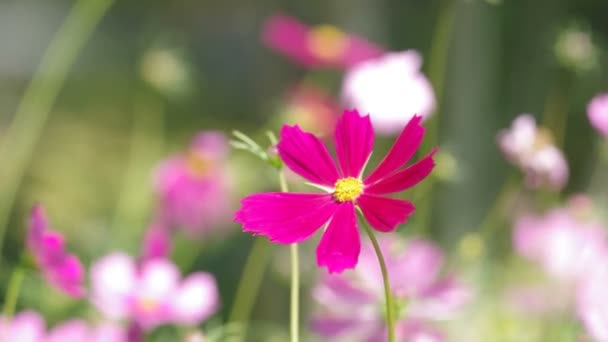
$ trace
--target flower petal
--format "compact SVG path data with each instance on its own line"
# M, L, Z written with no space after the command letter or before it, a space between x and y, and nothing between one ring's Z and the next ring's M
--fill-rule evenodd
M219 294L215 280L212 275L202 272L192 274L185 279L176 293L171 304L173 320L179 324L192 325L198 324L213 314L218 309Z
M393 193L405 190L417 184L429 175L435 165L433 157L437 150L435 147L429 154L419 161L403 170L397 172L373 184L366 187L364 191L369 194L386 194Z
M271 48L285 55L304 66L309 67L317 65L320 61L310 51L308 47L308 41L309 29L310 28L291 17L283 15L276 15L267 20L263 28L262 37L265 44Z
M369 115L364 116L360 116L357 110L345 111L338 121L335 130L335 136L336 152L340 165L343 177L353 177L358 178L373 149L374 134Z
M337 209L338 203L333 200L330 194L308 194L275 192L250 195L242 200L242 208L236 212L234 220L242 224L244 231L266 236L272 241L285 244L299 242L308 238L320 227L327 222Z
M81 320L74 319L62 323L51 330L51 331L44 341L47 342L63 342L67 341L76 342L83 342L89 340L89 329L86 323Z
M312 134L303 131L297 126L284 126L281 130L281 138L277 146L279 155L288 167L295 172L310 181L314 183L333 187L338 178L338 172L334 162L327 149L320 139Z
M320 266L326 266L330 273L337 272L341 272L345 269L355 267L357 263L360 250L360 238L356 220L354 205L352 202L345 202L338 207L321 240L317 248L317 264Z
M136 276L137 272L134 260L128 255L121 253L113 253L95 262L91 269L91 282L93 295L92 302L97 308L110 318L125 318L128 314L127 301L129 296L135 288L136 284Z
M394 230L398 224L406 222L409 216L414 212L415 208L413 204L407 201L385 197L363 194L357 199L357 203L369 224L375 229L379 231L386 232Z
M422 118L421 116L414 116L407 124L385 157L380 163L365 179L365 184L372 184L392 174L401 167L406 164L420 146L426 129L420 125Z

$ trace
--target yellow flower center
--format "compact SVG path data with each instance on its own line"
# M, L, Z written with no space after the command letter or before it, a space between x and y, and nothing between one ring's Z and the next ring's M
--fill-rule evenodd
M335 189L333 195L334 199L339 202L353 201L357 199L361 195L363 191L363 184L360 180L353 177L346 178L340 179L335 183Z
M144 312L152 312L156 311L159 307L160 306L158 302L154 299L144 296L137 299L137 306Z
M213 167L213 163L211 159L200 153L191 152L188 153L186 162L187 164L187 168L191 175L195 177L200 178L204 177L212 171Z
M326 25L322 25L312 29L309 34L308 39L308 46L314 55L323 60L328 60L330 61L335 60L342 56L346 50L348 43L348 36L334 26Z

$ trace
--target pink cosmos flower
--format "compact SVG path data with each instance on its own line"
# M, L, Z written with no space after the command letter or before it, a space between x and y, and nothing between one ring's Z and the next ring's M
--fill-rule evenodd
M44 210L41 206L36 205L32 209L30 216L27 237L27 246L34 258L46 280L53 286L68 295L77 298L82 297L85 291L83 286L84 278L84 269L79 259L74 255L66 252L64 238L58 233L49 229L49 225Z
M363 38L353 35L349 35L330 25L323 25L311 28L291 17L283 15L275 15L266 21L261 38L269 47L285 55L305 67L312 68L326 67L343 68L349 68L363 61L383 54L383 50Z
M608 93L604 93L596 96L590 101L587 107L587 114L590 121L592 125L598 132L604 136L608 136Z
M126 335L124 329L114 325L108 324L102 324L95 327L89 326L86 322L79 320L73 320L67 321L57 326L47 333L45 327L44 319L37 313L32 311L23 311L12 318L10 321L0 318L0 342L103 342L127 342Z
M158 169L156 176L156 191L159 195L160 207L160 216L163 222L171 227L183 228L193 234L197 234L211 230L214 226L223 221L228 215L229 201L228 197L229 187L225 163L228 151L227 140L223 134L216 132L202 132L194 138L188 151L184 154L173 157L163 162Z
M577 312L579 317L582 321L589 335L598 341L603 342L608 341L608 291L605 290L608 288L608 264L604 261L603 265L595 270L587 277L583 280L577 291Z
M163 224L153 223L147 230L144 237L141 255L141 259L144 261L149 259L162 258L166 258L170 255L172 242L169 230Z
M601 262L608 257L608 244L605 227L594 221L586 221L578 218L568 209L555 209L542 216L532 215L526 215L516 219L513 238L515 248L520 255L539 263L547 273L560 279L575 282L585 276Z
M355 110L345 112L339 119L334 133L338 166L334 162L327 149L317 137L301 130L299 126L284 126L281 131L281 137L277 147L280 156L286 165L293 171L324 190L328 193L289 193L275 192L250 195L242 200L242 208L235 213L235 220L243 225L243 231L266 236L273 242L284 244L296 243L309 238L322 226L330 221L317 248L317 264L328 268L329 272L340 272L357 264L360 248L360 239L355 209L359 208L371 226L378 231L385 232L394 230L398 224L405 222L415 209L413 203L385 196L412 187L424 179L434 167L433 157L436 148L418 162L408 167L403 168L418 148L424 135L424 129L420 124L421 117L416 116L410 120L387 155L371 173L362 179L363 169L372 151L374 136L369 116L362 116Z
M534 188L545 187L554 190L560 190L567 183L569 171L567 162L561 150L554 145L552 141L550 132L542 128L537 127L534 117L528 114L522 114L514 120L510 129L501 131L498 135L498 142L501 149L509 161L517 166L525 173L527 185Z
M320 89L308 84L300 84L290 89L286 97L286 102L282 109L282 116L283 122L290 123L299 123L302 128L315 134L323 137L332 136L339 111L339 107L335 100Z
M215 281L212 275L202 272L193 273L180 282L178 268L167 259L155 259L147 260L138 268L135 261L130 256L120 253L114 253L100 259L92 267L92 303L109 318L116 319L130 319L146 330L150 330L159 325L171 323L185 325L192 325L197 324L208 318L218 309L218 292Z
M406 244L397 236L381 237L379 241L386 262L397 310L396 333L399 341L443 341L441 333L431 326L432 321L449 319L458 313L470 298L470 291L452 276L442 277L440 273L443 263L443 252L431 243L423 240L413 240ZM386 327L384 319L384 297L382 277L372 244L368 241L363 244L360 263L356 269L337 275L324 275L313 291L313 298L320 306L312 321L313 330L325 340L356 341L385 341Z
M435 108L435 97L433 89L429 81L421 71L422 59L419 53L413 50L408 50L401 52L388 53L382 56L363 62L348 70L343 82L342 97L347 105L357 108L365 113L369 113L375 129L379 134L395 134L402 130L405 124L416 114L425 118L432 114Z

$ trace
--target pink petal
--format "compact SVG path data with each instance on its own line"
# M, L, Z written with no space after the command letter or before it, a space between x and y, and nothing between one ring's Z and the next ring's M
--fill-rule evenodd
M348 69L362 62L375 58L382 56L385 52L383 49L371 43L364 38L353 35L349 35L348 41L349 43L343 57L342 64Z
M365 184L372 184L392 174L408 162L418 149L425 133L425 128L420 125L422 118L421 116L414 116L409 121L391 148L388 153L380 163L365 179Z
M61 263L52 266L44 272L49 277L49 281L65 293L75 298L78 298L83 296L85 292L83 285L84 281L84 267L78 258L73 255L66 255L64 259Z
M100 259L93 264L91 270L92 302L101 312L110 318L125 318L129 313L129 309L127 304L128 298L135 288L137 273L135 262L130 256L122 253L114 253Z
M184 280L174 297L171 305L172 309L173 321L186 325L197 325L217 311L219 304L219 294L215 280L212 275L203 272L199 272L191 275Z
M170 298L177 287L180 276L179 271L175 265L166 259L157 258L149 260L142 265L141 267L137 291L134 295L138 297L153 301L157 303L161 303Z
M394 230L398 224L406 222L409 216L414 212L415 208L413 204L407 201L390 198L364 194L357 199L357 203L369 224L378 231L386 232Z
M49 225L43 207L39 205L35 205L31 210L29 221L29 224L27 238L28 247L31 249L35 249L41 243L42 237L45 231L49 229Z
M277 146L280 157L290 169L310 181L317 184L333 187L338 178L338 172L334 162L327 149L321 141L315 135L303 131L297 126L284 126L281 130L281 138Z
M64 342L68 341L73 342L87 342L91 340L88 337L89 333L87 324L83 321L79 320L71 320L61 324L53 329L49 334L45 340L45 342Z
M263 193L248 196L242 200L242 208L236 212L234 220L243 224L243 230L254 234L267 236L271 241L285 244L299 242L308 238L320 227L327 222L337 209L338 203L333 200L330 194L271 193Z
M408 243L405 251L402 255L400 260L396 263L400 272L393 277L391 282L394 288L393 291L398 294L406 297L415 296L419 296L436 282L443 263L443 252L431 242L423 240L415 240Z
M405 169L383 179L374 184L370 185L365 188L365 193L378 194L387 194L405 190L417 184L429 175L435 165L433 157L437 150L435 147L429 154L419 161Z
M285 55L306 67L315 67L320 61L311 52L308 47L308 38L309 28L295 19L291 17L283 15L277 15L269 18L263 28L262 37L264 42L270 47Z
M356 266L360 250L360 238L356 220L355 208L352 202L345 202L338 207L321 240L317 248L317 264L320 266L326 266L330 273L337 272L341 272L345 269L352 268Z
M156 258L161 258L168 257L171 252L171 247L172 243L170 233L168 228L161 224L155 223L150 226L146 232L143 241L141 260L146 260Z
M23 311L15 316L10 322L7 322L3 319L0 327L6 335L6 339L2 339L1 341L38 342L42 340L45 333L45 323L43 318L38 313L31 311Z
M338 121L335 130L336 153L339 161L343 177L353 177L358 178L373 149L374 134L369 115L364 116L360 116L356 109L352 111L345 111Z

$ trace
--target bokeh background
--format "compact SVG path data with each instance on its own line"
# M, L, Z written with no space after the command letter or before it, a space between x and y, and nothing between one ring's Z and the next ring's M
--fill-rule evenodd
M562 193L548 196L564 197L575 192L588 191L601 201L607 200L601 179L590 188L592 172L602 164L597 156L602 142L587 120L585 106L592 96L606 89L608 82L608 2L597 0L418 1L414 0L256 1L133 1L92 0L104 14L96 26L93 13L79 27L81 38L52 43L73 7L88 1L2 0L0 4L0 152L0 200L3 204L0 221L5 232L0 267L0 292L4 293L10 272L22 252L27 213L34 202L45 204L54 227L68 236L68 246L88 264L111 250L124 250L136 255L155 204L152 183L154 168L164 158L185 148L196 133L203 130L241 130L266 145L264 131L280 129L281 104L288 89L303 79L311 80L331 94L339 96L342 72L328 70L308 71L263 45L259 34L266 19L279 11L311 24L330 23L391 50L417 49L424 58L423 70L433 83L437 97L437 113L426 121L436 136L445 158L438 166L441 174L431 192L413 195L427 204L400 232L418 232L439 242L448 252L457 248L462 237L478 228L499 196L506 180L518 172L505 161L496 143L496 134L521 113L531 113L541 122L562 130L561 142L570 166L570 181ZM172 257L184 272L203 269L217 275L223 304L216 321L227 316L252 239L231 222L224 223L224 233L195 240L178 236ZM280 261L288 255L278 246L273 250L279 256L266 275L252 316L263 325L287 326L288 278ZM239 198L251 192L277 189L275 171L241 150L232 152L229 171L234 177L233 208L237 210ZM53 323L75 314L93 315L86 305L56 295L33 275L27 277L19 307L37 307ZM33 95L39 104L22 110L27 120L15 120L21 102L51 43L63 47L54 52L57 59L74 60L63 85L55 70L43 70L56 85ZM563 47L557 42L568 29L586 33L592 45ZM570 62L568 52L593 49L591 61ZM315 264L312 252L301 261L305 272ZM303 299L305 313L311 305ZM312 276L303 285L311 286Z

